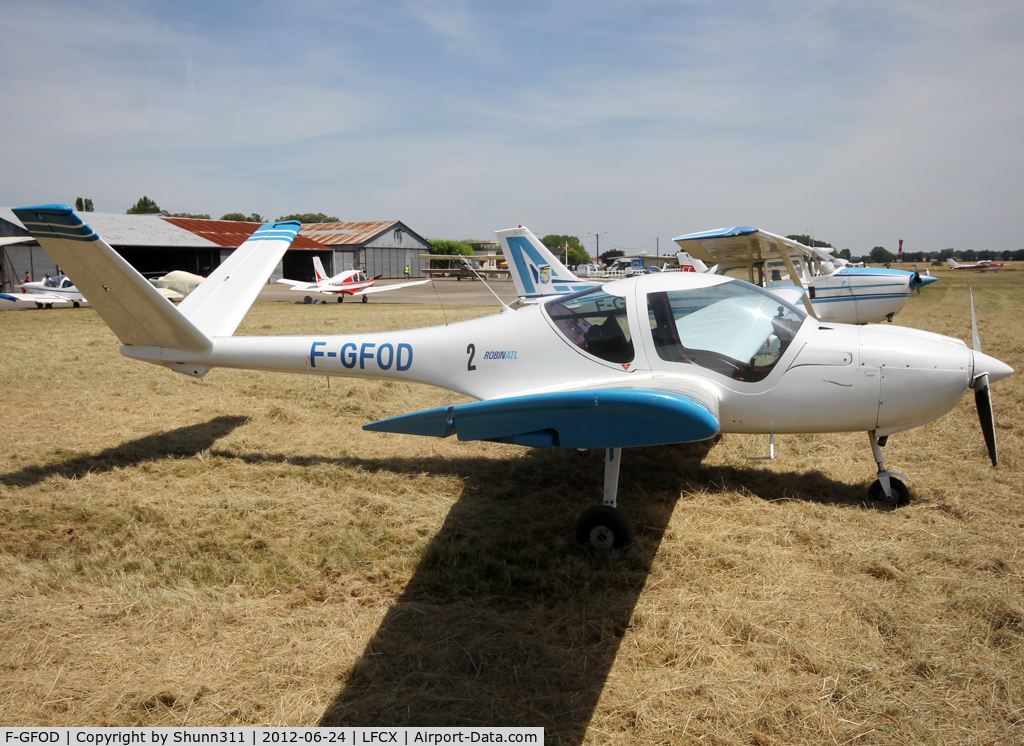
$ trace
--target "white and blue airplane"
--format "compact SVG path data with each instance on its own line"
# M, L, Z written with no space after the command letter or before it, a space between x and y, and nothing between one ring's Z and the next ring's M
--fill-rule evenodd
M717 265L710 271L739 278L770 289L798 287L805 305L819 320L861 324L893 319L905 306L913 292L938 280L920 273L890 269L857 268L846 266L828 253L752 227L735 227L684 235L673 239L680 248L696 258Z
M997 463L989 384L1011 375L1012 368L981 351L976 331L973 350L958 339L909 328L825 323L757 286L722 275L680 272L649 274L590 287L483 318L433 328L347 335L231 336L299 228L294 221L263 226L177 307L164 298L66 205L17 208L15 214L55 261L59 262L121 342L120 353L198 379L217 367L420 382L459 392L479 401L416 412L364 425L370 431L501 442L540 448L602 449L605 455L603 500L580 516L576 530L578 541L602 548L622 546L631 540L631 524L617 506L619 468L623 448L705 440L721 433L774 433L866 432L879 470L868 496L901 505L910 498L899 473L885 468L881 449L889 436L925 424L951 411L969 389L974 391L990 459Z
M84 299L70 279L63 275L41 281L21 283L22 294L14 294L0 293L0 298L7 300L25 303L34 303L39 308L52 308L54 304L62 305L71 302L76 309Z
M570 293L583 289L598 286L603 283L579 278L570 270L527 228L520 226L514 229L495 231L519 297L514 305L533 303L552 296Z

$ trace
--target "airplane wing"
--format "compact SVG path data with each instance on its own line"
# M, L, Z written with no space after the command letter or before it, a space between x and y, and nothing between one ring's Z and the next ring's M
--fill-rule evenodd
M374 286L366 288L353 294L355 296L357 296L409 287L429 283L433 281L430 279L424 279L426 280L421 280L404 283L382 286Z
M37 303L38 304L51 304L58 303L63 304L68 302L67 298L53 294L33 293L24 293L16 294L0 293L0 298L12 301Z
M734 227L730 228L684 235L673 239L681 248L692 256L707 262L730 264L747 264L781 256L784 249L791 255L796 254L810 257L817 255L811 248L790 239L772 234L754 227Z
M459 440L487 440L534 447L609 448L699 441L712 437L720 431L717 397L699 385L668 379L644 379L628 386L609 384L599 387L517 396L431 409L363 425L363 430L444 437L455 434Z
M317 288L317 284L315 283L283 279L276 280L276 283L290 285L292 290L301 291L315 291L320 292Z

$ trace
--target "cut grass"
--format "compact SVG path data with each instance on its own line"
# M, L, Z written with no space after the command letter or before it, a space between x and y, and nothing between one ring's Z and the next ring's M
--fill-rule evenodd
M767 449L765 437L731 435L703 444L627 450L619 500L637 528L636 544L624 552L599 554L572 541L574 519L600 495L601 455L361 432L372 419L462 401L451 393L413 385L223 370L197 382L118 356L116 341L90 309L0 314L5 342L0 441L0 720L9 725L199 725L343 723L357 725L543 725L550 743L1015 743L1024 741L1021 427L1024 391L1019 374L993 385L1001 465L990 468L970 396L947 417L889 440L886 465L908 474L916 501L896 512L865 500L874 465L864 433L779 437L776 462L747 462ZM256 305L242 326L241 334L371 331L444 323L438 308ZM1020 370L1024 361L1019 323L1024 290L974 277L983 349ZM971 336L967 290L938 283L911 301L900 322L967 339ZM492 311L460 308L447 310L449 321Z

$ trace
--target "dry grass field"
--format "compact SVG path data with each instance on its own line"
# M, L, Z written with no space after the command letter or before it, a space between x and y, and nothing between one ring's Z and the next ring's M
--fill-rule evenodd
M540 725L551 744L1024 744L1024 440L1024 272L962 276L935 270L944 279L912 300L898 322L971 340L967 282L974 284L983 348L1019 371L993 387L1001 465L989 467L971 395L946 418L889 439L886 465L907 475L916 500L896 511L865 500L875 469L865 433L779 437L776 462L748 461L768 449L765 437L726 436L705 444L626 450L619 499L637 529L636 543L624 552L603 553L576 545L571 534L578 514L601 495L601 455L362 432L365 422L460 399L429 387L218 370L199 382L119 356L115 339L90 308L0 313L3 347L0 456L0 721L5 725ZM260 303L244 321L240 334L371 331L443 323L438 307L341 304L314 306ZM446 310L450 321L493 311L466 307Z

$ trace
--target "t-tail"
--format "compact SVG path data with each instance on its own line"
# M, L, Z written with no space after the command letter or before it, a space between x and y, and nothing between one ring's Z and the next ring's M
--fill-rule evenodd
M56 204L14 209L14 213L49 255L64 271L122 343L122 352L130 356L133 348L152 348L173 351L207 352L213 347L213 338L232 336L301 227L295 220L261 226L202 283L176 307L67 206ZM167 360L154 361L178 372L197 377L204 375L210 369L175 363L171 354Z
M520 227L496 232L518 294L522 300L538 300L546 297L573 292L600 284L579 278L561 263L555 255L536 238L528 228Z

